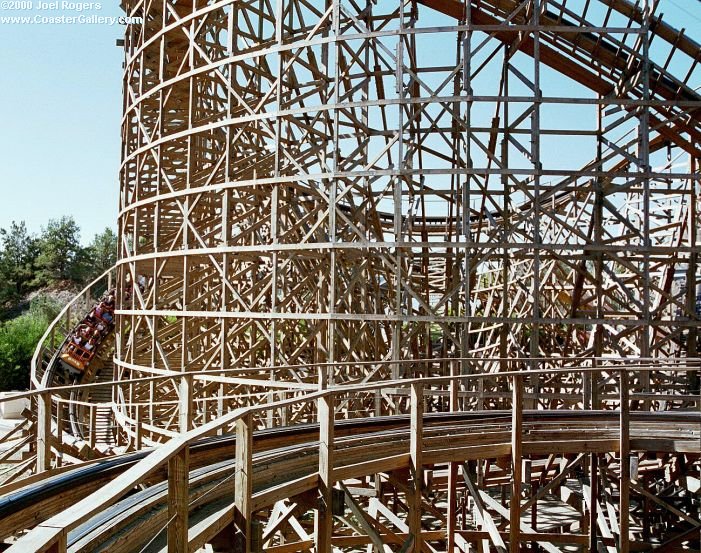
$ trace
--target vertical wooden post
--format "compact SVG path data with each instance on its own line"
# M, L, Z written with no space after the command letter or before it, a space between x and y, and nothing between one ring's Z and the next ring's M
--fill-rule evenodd
M455 545L455 534L457 527L457 493L458 471L458 464L454 462L449 462L448 483L448 501L447 524L447 552L452 553Z
M450 461L448 475L448 502L447 525L447 552L453 553L455 542L455 536L457 517L457 494L458 472L458 464ZM457 374L457 362L450 361L451 374L454 378L450 380L450 411L454 412L458 410L458 398L459 380L456 378Z
M376 389L374 395L374 417L378 417L382 416L382 398L381 389Z
M189 478L189 449L186 444L181 451L168 460L168 517L169 521L167 533L167 543L168 553L188 553L188 510L189 496L188 492Z
M64 406L62 402L58 399L56 409L57 409L56 418L57 422L56 431L57 454L56 459L56 467L58 468L62 466L62 460L63 454L60 445L62 443L63 421Z
M628 553L629 549L629 503L630 473L629 456L630 451L629 440L630 414L629 409L629 384L627 370L620 370L620 444L619 448L620 454L620 473L619 490L620 494L619 511L619 526L620 530L619 539L619 553Z
M36 433L37 465L36 467L37 473L51 469L51 396L50 392L46 391L37 395L38 406L37 413L37 424Z
M598 497L599 493L598 454L593 452L591 455L589 470L590 474L590 493L591 495L589 503L590 510L589 513L589 553L598 553L597 538L597 518L598 516L597 511L599 503Z
M150 396L148 410L149 410L148 414L150 422L155 420L155 408L159 400L156 396L156 382L152 380L149 384L149 394Z
M88 444L90 449L94 450L96 445L96 411L95 404L90 404L89 411L89 431Z
M510 510L510 534L509 545L511 553L519 551L520 535L520 520L521 516L520 509L521 486L522 476L522 428L523 394L523 379L522 375L514 375L512 379L513 381L512 400L512 427L511 448L512 472L511 487Z
M421 512L423 477L422 467L423 431L423 414L424 410L423 387L421 383L414 382L411 386L410 438L410 484L407 499L409 507L408 522L410 538L413 539L413 551L421 551L422 547L421 524Z
M319 492L318 507L315 520L315 540L317 553L330 553L332 549L331 541L333 526L332 498L334 455L334 396L330 394L317 400L319 427Z
M460 382L457 378L458 374L458 369L457 362L450 361L450 374L452 378L449 385L449 407L451 412L457 411L459 409L458 404L458 398L460 386Z
M248 413L236 421L236 447L234 513L235 534L234 539L234 551L241 553L251 553L251 514L252 476L252 416Z
M142 408L141 404L136 406L135 421L135 448L138 452L142 447L143 432L142 425Z
M592 388L592 373L589 371L582 371L582 402L583 410L588 410L593 408L592 395L593 395Z
M185 433L193 428L192 412L193 386L192 374L185 374L180 378L179 389L179 433Z
M220 383L217 389L217 396L216 417L219 418L224 415L224 384ZM217 435L222 435L224 431L223 427L217 430Z
M527 484L529 499L533 499L536 495L537 491L537 484L533 484L532 467L532 460L529 457L522 462L523 470L523 481ZM537 509L538 503L536 499L531 507L531 515L530 526L536 533L538 529L538 524ZM536 541L531 542L532 551L537 551L538 545Z
M286 426L288 423L289 406L285 406L280 408L280 422L281 426ZM283 391L279 392L279 397L280 401L284 401L288 399L287 396L287 392L283 390Z

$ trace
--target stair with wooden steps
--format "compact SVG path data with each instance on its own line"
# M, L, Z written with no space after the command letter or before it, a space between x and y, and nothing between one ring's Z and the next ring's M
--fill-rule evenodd
M98 447L103 446L111 447L115 443L113 426L114 420L112 414L112 392L111 387L105 386L95 389L91 394L91 401L97 404L95 418L95 430L96 436L95 440ZM109 382L113 380L113 361L110 359L105 361L100 369L96 374L94 382L98 383L103 382Z

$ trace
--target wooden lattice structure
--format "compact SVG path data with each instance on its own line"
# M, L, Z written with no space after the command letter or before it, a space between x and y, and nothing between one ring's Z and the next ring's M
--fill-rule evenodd
M299 551L550 551L697 551L700 546L701 427L699 385L701 115L701 45L663 21L656 0L370 0L123 0L124 10L144 23L126 27L119 262L68 304L43 336L31 364L33 390L19 395L33 405L24 424L0 437L3 460L15 464L0 475L0 539L16 539L9 551L217 551L289 553ZM117 284L116 333L81 380L69 380L56 361L63 340L101 290Z
M140 375L166 370L200 371L219 367L310 366L324 362L446 358L681 357L697 355L699 136L699 45L655 15L654 1L634 6L623 0L511 0L395 2L137 1L125 2L126 13L144 17L144 27L130 26L126 41L124 141L120 205L120 283L125 288L143 276L149 283L122 303L117 363L120 370ZM353 377L324 373L321 380Z

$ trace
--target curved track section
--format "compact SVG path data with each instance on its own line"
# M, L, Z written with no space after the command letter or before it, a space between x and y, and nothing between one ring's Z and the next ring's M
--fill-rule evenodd
M91 310L95 301L116 282L115 275L115 268L110 268L90 283L67 304L50 324L37 345L30 366L30 376L32 388L39 389L65 385L71 380L67 374L59 368L59 357L71 334L76 327ZM100 355L104 358L109 358L109 352L105 352Z
M21 395L30 401L32 408L25 423L0 438L0 461L12 463L3 468L0 483L7 484L25 477L33 472L41 472L63 465L103 456L114 447L114 438L118 433L113 417L111 386L93 388L81 386L96 381L111 382L113 377L114 331L110 332L101 339L95 355L82 374L64 364L60 357L72 334L93 308L96 300L116 283L114 267L90 283L67 304L50 324L38 343L30 364L30 380L32 391Z
M396 497L394 525L403 528L409 492L407 481L411 464L410 417L389 417L372 420L345 421L336 424L334 477L349 494L342 514L338 513L333 533L338 544L371 543L372 532L362 533L363 522L343 521L361 504ZM267 525L266 550L303 550L305 544L283 547L296 532L314 533L303 513L315 510L319 461L318 425L305 426L255 432L252 443L252 502L257 524ZM445 499L446 489L445 472L453 462L465 467L480 461L494 474L482 478L482 491L489 499L509 475L502 466L511 453L511 412L431 414L423 418L422 463L429 468L434 482L427 482L423 524L432 528L425 541L429 547L444 548L446 536L444 505L435 498ZM548 457L554 454L567 465L585 454L595 453L610 465L611 479L616 477L617 466L614 454L619 450L618 414L610 412L550 412L524 412L522 453L541 474L529 476L548 485L560 475L559 462L547 468ZM68 551L165 551L169 516L167 475L157 472L150 476L147 489L134 492L84 522L68 534ZM208 543L216 543L219 531L234 522L235 470L231 452L237 448L233 436L210 439L191 447L188 491L190 551ZM34 519L39 511L45 518L103 485L147 455L142 453L99 462L48 478L2 498L3 532ZM667 457L688 459L696 467L701 453L701 416L697 413L666 413L634 413L630 422L630 451L641 452L641 467L651 460ZM565 531L565 524L551 527L554 543L582 543L582 533ZM277 521L278 530L271 532L284 501L295 506L293 521ZM583 514L560 501L560 516L572 523L581 522ZM384 482L384 493L370 481ZM376 520L390 524L375 512ZM679 529L688 522L681 519ZM579 478L584 474L580 465ZM574 471L571 480L578 478Z
M398 422L389 420L373 424L353 423L352 430L341 427L336 445L338 480L357 481L376 474L399 473L409 468L409 420ZM451 461L465 462L483 458L487 452L497 458L508 450L506 438L510 431L510 413L492 413L488 416L473 413L469 415L428 418L423 440L434 445L424 449L426 465L441 466ZM161 484L114 506L94 521L86 523L69 536L69 548L73 551L104 550L132 551L144 549L145 544L134 539L129 543L125 536L139 536L145 527L159 529L167 522L167 484ZM533 416L524 416L524 430L535 438L524 443L524 452L543 450L544 443L550 451L557 451L565 457L594 451L615 450L612 445L617 439L616 418L607 413L586 417L541 412ZM272 511L279 494L274 493L276 488L288 486L295 481L307 481L307 486L296 486L297 495L316 490L314 478L318 465L318 441L304 442L302 432L294 437L295 444L253 454L253 499L258 509ZM212 517L233 506L233 486L221 485L232 479L234 472L234 461L222 461L190 474L191 535L200 542L208 542L207 533L196 533ZM660 416L642 417L634 423L631 447L637 449L656 432L657 453L701 453L698 416ZM164 532L146 547L145 551L166 551L166 537ZM134 513L145 513L141 519Z

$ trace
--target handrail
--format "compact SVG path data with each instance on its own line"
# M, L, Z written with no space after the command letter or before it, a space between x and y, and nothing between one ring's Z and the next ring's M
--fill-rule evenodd
M231 386L248 387L251 392L242 395L239 389L235 396L236 401L229 408L240 407L258 398L268 405L277 397L289 398L291 393L299 395L318 389L317 373L328 367L364 366L373 368L372 374L378 373L379 367L408 366L416 367L467 363L472 369L490 375L504 374L491 369L506 362L511 368L515 364L524 365L523 370L539 364L576 365L583 373L586 364L594 372L615 370L622 363L638 371L670 371L679 372L694 371L701 366L699 359L602 357L538 358L519 357L507 358L463 358L451 357L395 360L328 362L322 363L222 369L213 369L205 371L176 372L123 380L64 386L43 387L13 396L13 399L29 398L34 399L40 410L38 418L46 427L45 411L60 425L57 400L72 407L80 405L74 401L81 394L98 389L116 390L119 397L130 387L151 383L171 381L177 386L185 378L190 379L189 387L196 381L217 382ZM173 427L177 428L178 414L187 412L189 418L207 420L214 410L197 398L188 399L188 394L182 400L162 402L148 396L145 401L119 400L113 403L113 418L128 444L149 442L141 432L147 432L156 443L173 435ZM61 429L43 428L40 423L36 437L36 449L43 454L37 458L37 471L49 470L52 456L51 446L41 438ZM261 378L276 370L288 370L292 368L303 369L309 372L309 382L291 382ZM156 423L148 425L133 412L147 406L151 408L169 409ZM479 401L500 400L498 394L480 394ZM83 438L71 420L71 434ZM217 404L228 396L221 394L216 399ZM71 399L60 398L65 393L70 394ZM458 367L449 373L463 372ZM357 378L353 383L361 383ZM116 445L120 445L118 435ZM338 383L348 385L352 382ZM218 416L222 411L215 411Z
M116 267L111 267L92 281L67 304L63 308L56 317L50 324L38 343L35 349L30 366L30 381L33 388L38 389L46 388L50 387L50 383L46 381L46 372L38 377L38 369L39 363L43 363L43 354L45 350L45 343L51 336L55 329L65 318L70 318L70 309L91 292L92 288L96 286L99 282L106 278L108 279L108 289L112 279L112 274L116 271ZM65 336L61 344L60 348L65 340ZM70 326L70 319L67 324Z
M658 371L692 372L701 370L701 358L673 358L579 357L563 358L509 357L505 358L495 357L483 358L465 357L391 360L327 362L290 365L277 365L224 369L213 369L202 371L170 371L166 374L131 379L51 387L17 393L9 397L0 397L0 403L23 398L33 398L48 391L57 393L61 392L80 391L118 385L129 385L149 383L189 377L197 380L207 376L220 377L224 375L248 372L269 372L275 370L353 366L423 364L451 362L494 363L501 361L514 362L536 362L547 361L578 362L587 361L628 363L635 370L647 372ZM289 390L317 390L319 385L294 382L263 380L241 377L227 377L226 383L239 384ZM459 376L490 377L497 377L517 372L521 374L536 375L544 371L563 372L596 372L610 370L616 371L621 369L620 365L601 365L589 367L566 367L562 369L546 369L488 373ZM450 376L430 378L451 378ZM643 362L650 365L635 364Z
M99 512L113 504L157 470L164 468L176 456L195 442L245 418L248 422L253 414L309 402L342 394L404 388L411 389L413 395L415 386L423 387L439 384L453 385L465 381L496 377L511 379L522 388L524 377L594 372L602 369L585 367L577 369L551 369L528 371L508 371L504 372L418 378L346 385L319 390L299 397L246 407L238 408L195 429L184 432L153 451L115 479L108 487L104 487L38 526L9 549L11 553L25 552L30 545L37 551L43 551L58 544L58 551L64 551L67 533ZM628 398L628 375L641 369L637 367L617 367L613 370L626 385L620 387L621 401ZM656 370L646 366L645 371ZM628 410L627 403L624 409Z

